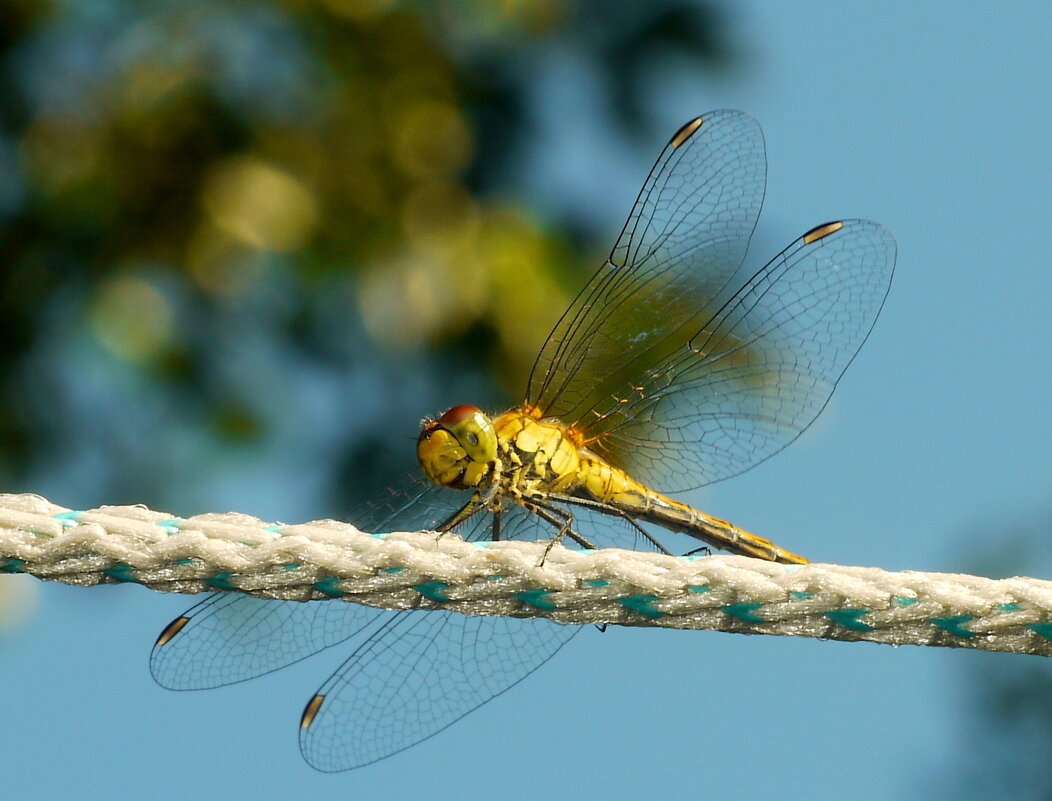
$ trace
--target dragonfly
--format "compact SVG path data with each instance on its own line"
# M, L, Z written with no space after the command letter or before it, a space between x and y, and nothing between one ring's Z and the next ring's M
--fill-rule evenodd
M536 358L521 405L495 416L463 403L422 424L416 450L423 472L353 522L368 531L432 529L476 541L511 539L567 541L584 548L615 546L666 550L653 527L674 531L732 553L791 564L807 559L667 495L733 477L761 463L795 440L821 412L845 370L869 335L889 290L896 256L895 239L877 222L844 219L813 227L756 271L743 267L764 198L767 166L762 128L748 113L724 109L696 117L678 129L658 156L611 251L558 320ZM420 609L394 612L353 604L264 600L236 593L215 593L166 626L151 653L151 673L162 686L180 690L218 687L266 674L351 638L357 643L347 659L308 701L300 719L300 747L306 762L322 771L341 771L378 761L430 737L517 683L555 654L580 628L540 619L462 616L441 610L441 599L421 595Z

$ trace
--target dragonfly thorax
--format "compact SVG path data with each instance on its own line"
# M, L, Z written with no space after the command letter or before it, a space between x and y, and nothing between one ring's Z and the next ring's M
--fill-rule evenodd
M425 421L417 445L418 457L425 475L437 485L455 489L479 489L497 484L497 494L510 493L515 496L527 496L555 492L571 493L582 482L581 469L584 452L569 429L554 419L543 419L531 409L516 407L492 419L475 407L466 405L452 408L436 420Z

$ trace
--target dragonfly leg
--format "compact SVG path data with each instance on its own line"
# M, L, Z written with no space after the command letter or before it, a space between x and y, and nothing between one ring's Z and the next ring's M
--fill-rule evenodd
M556 533L551 539L542 556L540 564L543 564L552 547L566 536L585 548L593 550L597 549L595 545L574 530L573 525L575 521L573 514L567 510L557 506L549 505L537 500L531 500L521 499L520 502L530 511L557 528Z
M602 513L619 517L624 520L638 532L641 536L661 553L672 555L668 549L649 532L638 523L633 517L623 510L591 499L553 493L552 498L561 502L593 509Z
M480 495L476 492L468 502L434 529L441 535L450 531L479 511L484 507Z
M711 546L703 545L693 549L682 555L685 556L692 556L696 554L702 553L706 556L712 556L712 551L710 547Z
M494 514L494 540L499 539L500 527L500 504L494 505L499 488L495 483L488 488L484 494L477 490L473 492L469 501L452 515L436 527L439 536L450 531L477 513L485 509L491 509Z

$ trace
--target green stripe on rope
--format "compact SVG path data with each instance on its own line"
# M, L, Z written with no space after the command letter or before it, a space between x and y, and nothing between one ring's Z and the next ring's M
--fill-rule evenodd
M655 619L665 616L666 614L652 605L653 601L659 600L659 597L654 595L634 595L616 599L619 604L648 618Z
M532 589L515 593L515 597L528 605L541 610L548 611L553 611L559 607L545 597L553 591L549 589Z
M428 599L438 602L447 602L451 599L444 592L450 585L440 581L433 581L415 585L412 588Z
M752 623L762 623L767 622L762 618L754 613L764 605L760 603L739 603L729 605L722 607L722 611L745 622Z
M234 590L238 589L237 585L229 581L232 575L230 572L220 572L205 580L207 584L221 590Z
M138 579L133 574L134 569L129 565L122 563L118 563L103 571L104 574L120 582L127 583L139 583Z
M975 618L969 614L951 617L931 619L931 623L953 635L965 638L973 637L976 633L962 626Z
M82 510L72 510L70 511L56 514L51 517L60 521L64 528L75 527L81 516L86 513Z
M1052 641L1052 623L1034 623L1027 626L1030 629L1041 636Z
M339 577L333 576L314 583L313 587L327 596L333 598L341 598L347 594L335 585L342 580Z
M863 622L857 619L863 615L868 614L868 610L862 609L842 609L840 610L835 610L824 613L824 616L838 624L850 630L862 632L873 630L873 626Z

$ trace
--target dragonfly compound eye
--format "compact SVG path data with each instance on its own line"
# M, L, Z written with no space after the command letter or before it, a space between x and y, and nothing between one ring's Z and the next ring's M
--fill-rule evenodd
M494 460L497 454L497 437L492 422L489 417L476 407L468 405L462 405L451 408L436 421L437 425L453 435L473 462L488 463Z

